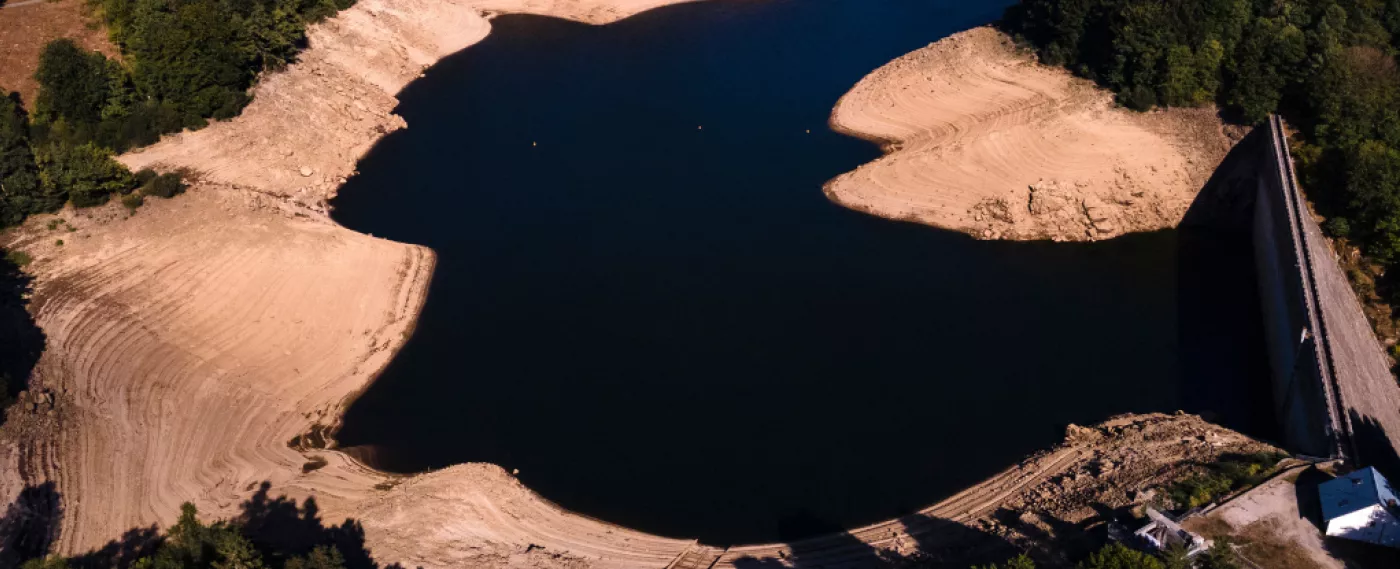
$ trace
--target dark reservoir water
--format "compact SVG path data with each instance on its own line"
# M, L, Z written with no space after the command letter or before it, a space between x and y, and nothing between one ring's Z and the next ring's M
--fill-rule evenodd
M677 5L600 28L523 15L498 18L488 40L443 61L403 92L400 112L411 126L378 144L336 202L336 219L359 232L432 247L441 257L418 332L377 383L349 409L339 441L374 449L376 466L405 473L477 460L519 470L524 483L566 508L648 531L720 544L785 539L912 512L1060 440L1064 427L1130 411L1214 410L1237 424L1257 422L1241 389L1202 401L1183 379L1185 351L1233 361L1239 372L1208 379L1223 386L1258 370L1250 351L1230 344L1257 325L1257 302L1251 295L1247 250L1206 236L1190 260L1178 231L1140 234L1095 244L987 243L927 227L879 219L830 204L820 191L824 181L879 156L876 146L830 132L825 123L836 100L866 73L941 36L995 20L1010 0L754 0ZM1215 339L1189 351L1196 329Z

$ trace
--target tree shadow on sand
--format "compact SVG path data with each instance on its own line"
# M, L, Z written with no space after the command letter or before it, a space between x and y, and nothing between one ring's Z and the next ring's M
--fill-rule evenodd
M8 404L13 396L26 388L31 373L44 349L46 338L28 311L29 297L33 290L31 277L20 270L18 266L4 255L5 251L0 249L0 408ZM0 424L4 423L5 417L0 415Z
M840 527L806 513L799 513L780 520L780 535L820 535L816 537L787 542L779 557L745 557L734 560L734 565L740 569L767 569L816 567L857 569L872 568L902 568L967 569L974 565L1003 562L1024 552L1003 537L957 522L921 514L906 516L900 519L902 535L896 538L894 530L863 530L864 538L883 542L878 548Z
M343 556L345 569L404 569L397 563L384 566L375 561L366 545L363 526L357 521L348 518L338 525L325 525L314 497L299 503L295 500L284 496L272 497L270 482L264 482L253 496L243 503L241 513L228 521L240 527L244 536L250 540L269 568L282 568L292 559L305 556L320 547L333 547ZM102 547L71 558L71 566L78 569L127 569L139 559L153 555L165 539L162 530L154 526L132 529ZM10 567L0 561L0 567Z
M0 516L0 567L15 567L24 562L48 554L59 528L63 513L59 495L52 481L38 485L25 487Z
M381 567L373 558L365 544L364 527L356 520L348 518L338 525L326 525L322 520L314 497L307 498L299 507L296 500L282 496L270 497L271 483L264 482L254 496L243 503L243 513L234 520L243 527L245 533L262 552L266 561L273 566L279 566L291 557L302 556L321 546L332 546L344 556L346 569L377 569ZM385 569L402 568L396 562Z

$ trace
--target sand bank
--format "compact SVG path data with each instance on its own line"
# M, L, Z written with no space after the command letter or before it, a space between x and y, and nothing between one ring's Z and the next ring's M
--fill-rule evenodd
M830 120L835 129L884 144L888 155L828 183L829 197L849 207L885 217L908 220L963 231L980 238L1081 240L1108 238L1128 232L1160 229L1178 224L1195 195L1231 145L1210 109L1177 109L1141 114L1114 107L1111 94L1060 69L1037 64L1031 55L1016 50L1008 37L988 26L950 36L888 64L862 80L838 104Z

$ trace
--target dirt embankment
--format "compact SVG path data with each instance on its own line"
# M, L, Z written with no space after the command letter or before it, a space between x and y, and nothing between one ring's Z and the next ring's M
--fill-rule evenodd
M1177 109L1141 114L1114 107L1111 94L1061 69L1037 64L1031 55L1017 50L1007 36L987 26L951 36L888 64L865 78L839 102L830 121L836 129L886 144L887 156L831 181L826 190L830 198L849 207L889 218L909 220L966 232L983 239L1091 240L1174 226L1232 144L1211 109Z

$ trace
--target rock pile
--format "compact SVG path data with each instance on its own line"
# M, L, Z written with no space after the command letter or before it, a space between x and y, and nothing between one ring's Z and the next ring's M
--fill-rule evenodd
M54 416L56 412L56 399L53 390L40 388L33 390L21 391L13 408L21 413L36 415Z

